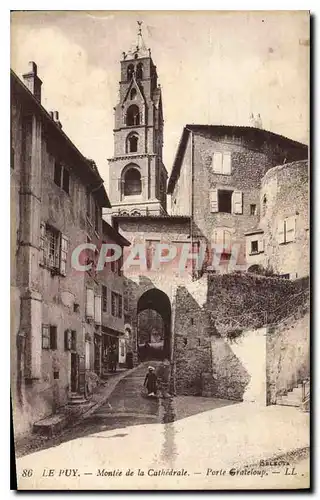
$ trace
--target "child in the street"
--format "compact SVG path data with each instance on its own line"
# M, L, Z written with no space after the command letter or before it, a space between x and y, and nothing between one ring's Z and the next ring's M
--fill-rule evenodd
M156 396L157 386L157 376L156 376L154 367L150 366L149 365L148 370L144 382L144 387L146 387L148 392L148 396Z

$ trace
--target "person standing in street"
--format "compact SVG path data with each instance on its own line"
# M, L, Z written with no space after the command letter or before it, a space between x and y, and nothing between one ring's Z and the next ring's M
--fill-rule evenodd
M156 396L157 388L157 376L156 376L154 367L150 366L149 365L148 370L144 382L144 387L146 387L148 392L148 396Z

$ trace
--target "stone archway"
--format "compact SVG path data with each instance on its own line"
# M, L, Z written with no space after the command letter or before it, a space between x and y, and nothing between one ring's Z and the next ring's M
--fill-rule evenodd
M152 288L143 293L139 299L137 305L137 347L139 351L139 340L141 332L139 332L139 314L148 310L155 311L161 317L163 324L163 339L162 348L157 356L163 359L165 358L170 359L171 349L171 305L169 297L162 291L156 288ZM152 349L152 342L150 352L146 354L147 357L150 353L151 359L154 355Z

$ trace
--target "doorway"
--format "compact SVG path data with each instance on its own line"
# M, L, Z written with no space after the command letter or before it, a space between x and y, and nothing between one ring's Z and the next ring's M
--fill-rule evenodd
M76 393L74 392L78 392L78 376L79 370L78 357L77 353L73 352L71 354L71 392Z
M138 325L137 346L138 354L141 361L149 359L170 359L171 351L171 304L167 295L161 290L155 288L147 291L139 299L137 307Z

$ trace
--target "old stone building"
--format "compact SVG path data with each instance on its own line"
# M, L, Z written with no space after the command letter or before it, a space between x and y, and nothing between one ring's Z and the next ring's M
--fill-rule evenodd
M213 395L219 397L260 402L264 404L275 400L275 390L270 387L278 384L277 375L271 367L274 354L280 368L283 354L279 350L283 333L271 334L270 324L279 323L297 308L305 319L304 307L307 299L307 281L290 282L277 277L253 276L248 270L261 261L264 267L271 260L280 259L274 250L274 227L269 227L265 213L264 191L273 190L274 198L268 193L269 200L268 209L275 219L285 182L272 186L273 171L290 171L290 165L306 164L309 149L305 145L271 132L263 130L261 126L249 127L198 125L188 125L183 129L166 192L171 196L172 215L149 212L149 192L136 183L137 191L122 187L126 184L125 174L136 151L131 151L129 123L125 121L130 86L138 85L134 77L142 56L139 45L135 51L121 61L120 104L116 109L115 144L115 156L110 161L110 184L113 188L113 224L125 238L131 242L132 248L141 247L134 260L125 258L124 273L127 280L125 290L125 321L132 334L135 361L138 357L138 347L145 337L145 327L139 316L142 312L152 320L153 316L147 311L154 310L162 317L164 336L163 355L171 360L171 389L177 393ZM304 332L297 326L297 336L300 340L299 353L292 348L286 359L299 359L286 379L282 373L282 386L289 388L308 373L308 346L303 344ZM298 197L304 207L297 207L304 215L304 224L307 219L307 196L302 202L304 187L298 187L296 180L292 180L283 206L287 206L295 185L302 191ZM196 272L194 263L203 244L207 250L201 272ZM169 255L172 250L175 258L158 266L153 265L154 257ZM183 256L183 244L188 247L182 267L178 264ZM278 215L286 218L292 215L284 209ZM214 245L219 245L218 254L213 261ZM231 259L235 246L237 250L236 259ZM142 127L140 114L135 123ZM293 320L294 326L301 320L300 316ZM161 164L158 179L164 173ZM293 306L287 310L286 301ZM256 237L264 233L267 238ZM299 263L291 259L294 267ZM278 315L270 315L274 309Z
M119 101L115 108L114 143L114 157L109 160L109 185L113 213L128 215L166 214L166 195L167 171L162 160L163 138L163 118L161 89L157 79L157 71L151 56L151 51L146 49L142 38L141 29L139 29L137 46L133 50L123 54L119 88Z
M168 184L168 192L172 198L172 215L190 215L193 222L192 237L208 244L221 245L223 249L217 272L230 272L234 265L229 260L232 246L239 245L237 264L247 268L246 261L245 233L258 224L261 215L260 192L263 177L270 168L289 162L307 159L307 146L259 128L223 126L187 125L183 131ZM259 246L257 253L263 250Z
M26 431L39 419L56 411L77 394L86 395L86 375L90 372L101 373L102 328L113 328L118 340L124 332L123 315L111 309L112 293L123 296L123 276L114 277L114 272L107 269L100 275L93 276L88 272L74 270L71 261L72 252L80 245L94 240L97 244L104 237L123 246L129 243L102 219L102 208L111 206L101 178L94 163L84 157L63 131L56 112L49 114L41 104L41 83L35 63L30 63L29 72L24 75L24 83L11 71L11 331L11 343L12 397L16 435ZM107 296L103 296L103 286L107 283L108 289ZM105 297L109 307L105 310Z
M256 227L246 233L247 266L250 271L256 269L259 273L259 266L289 279L294 279L309 275L309 187L308 160L303 160L277 166L270 169L262 179L260 194L260 220Z

